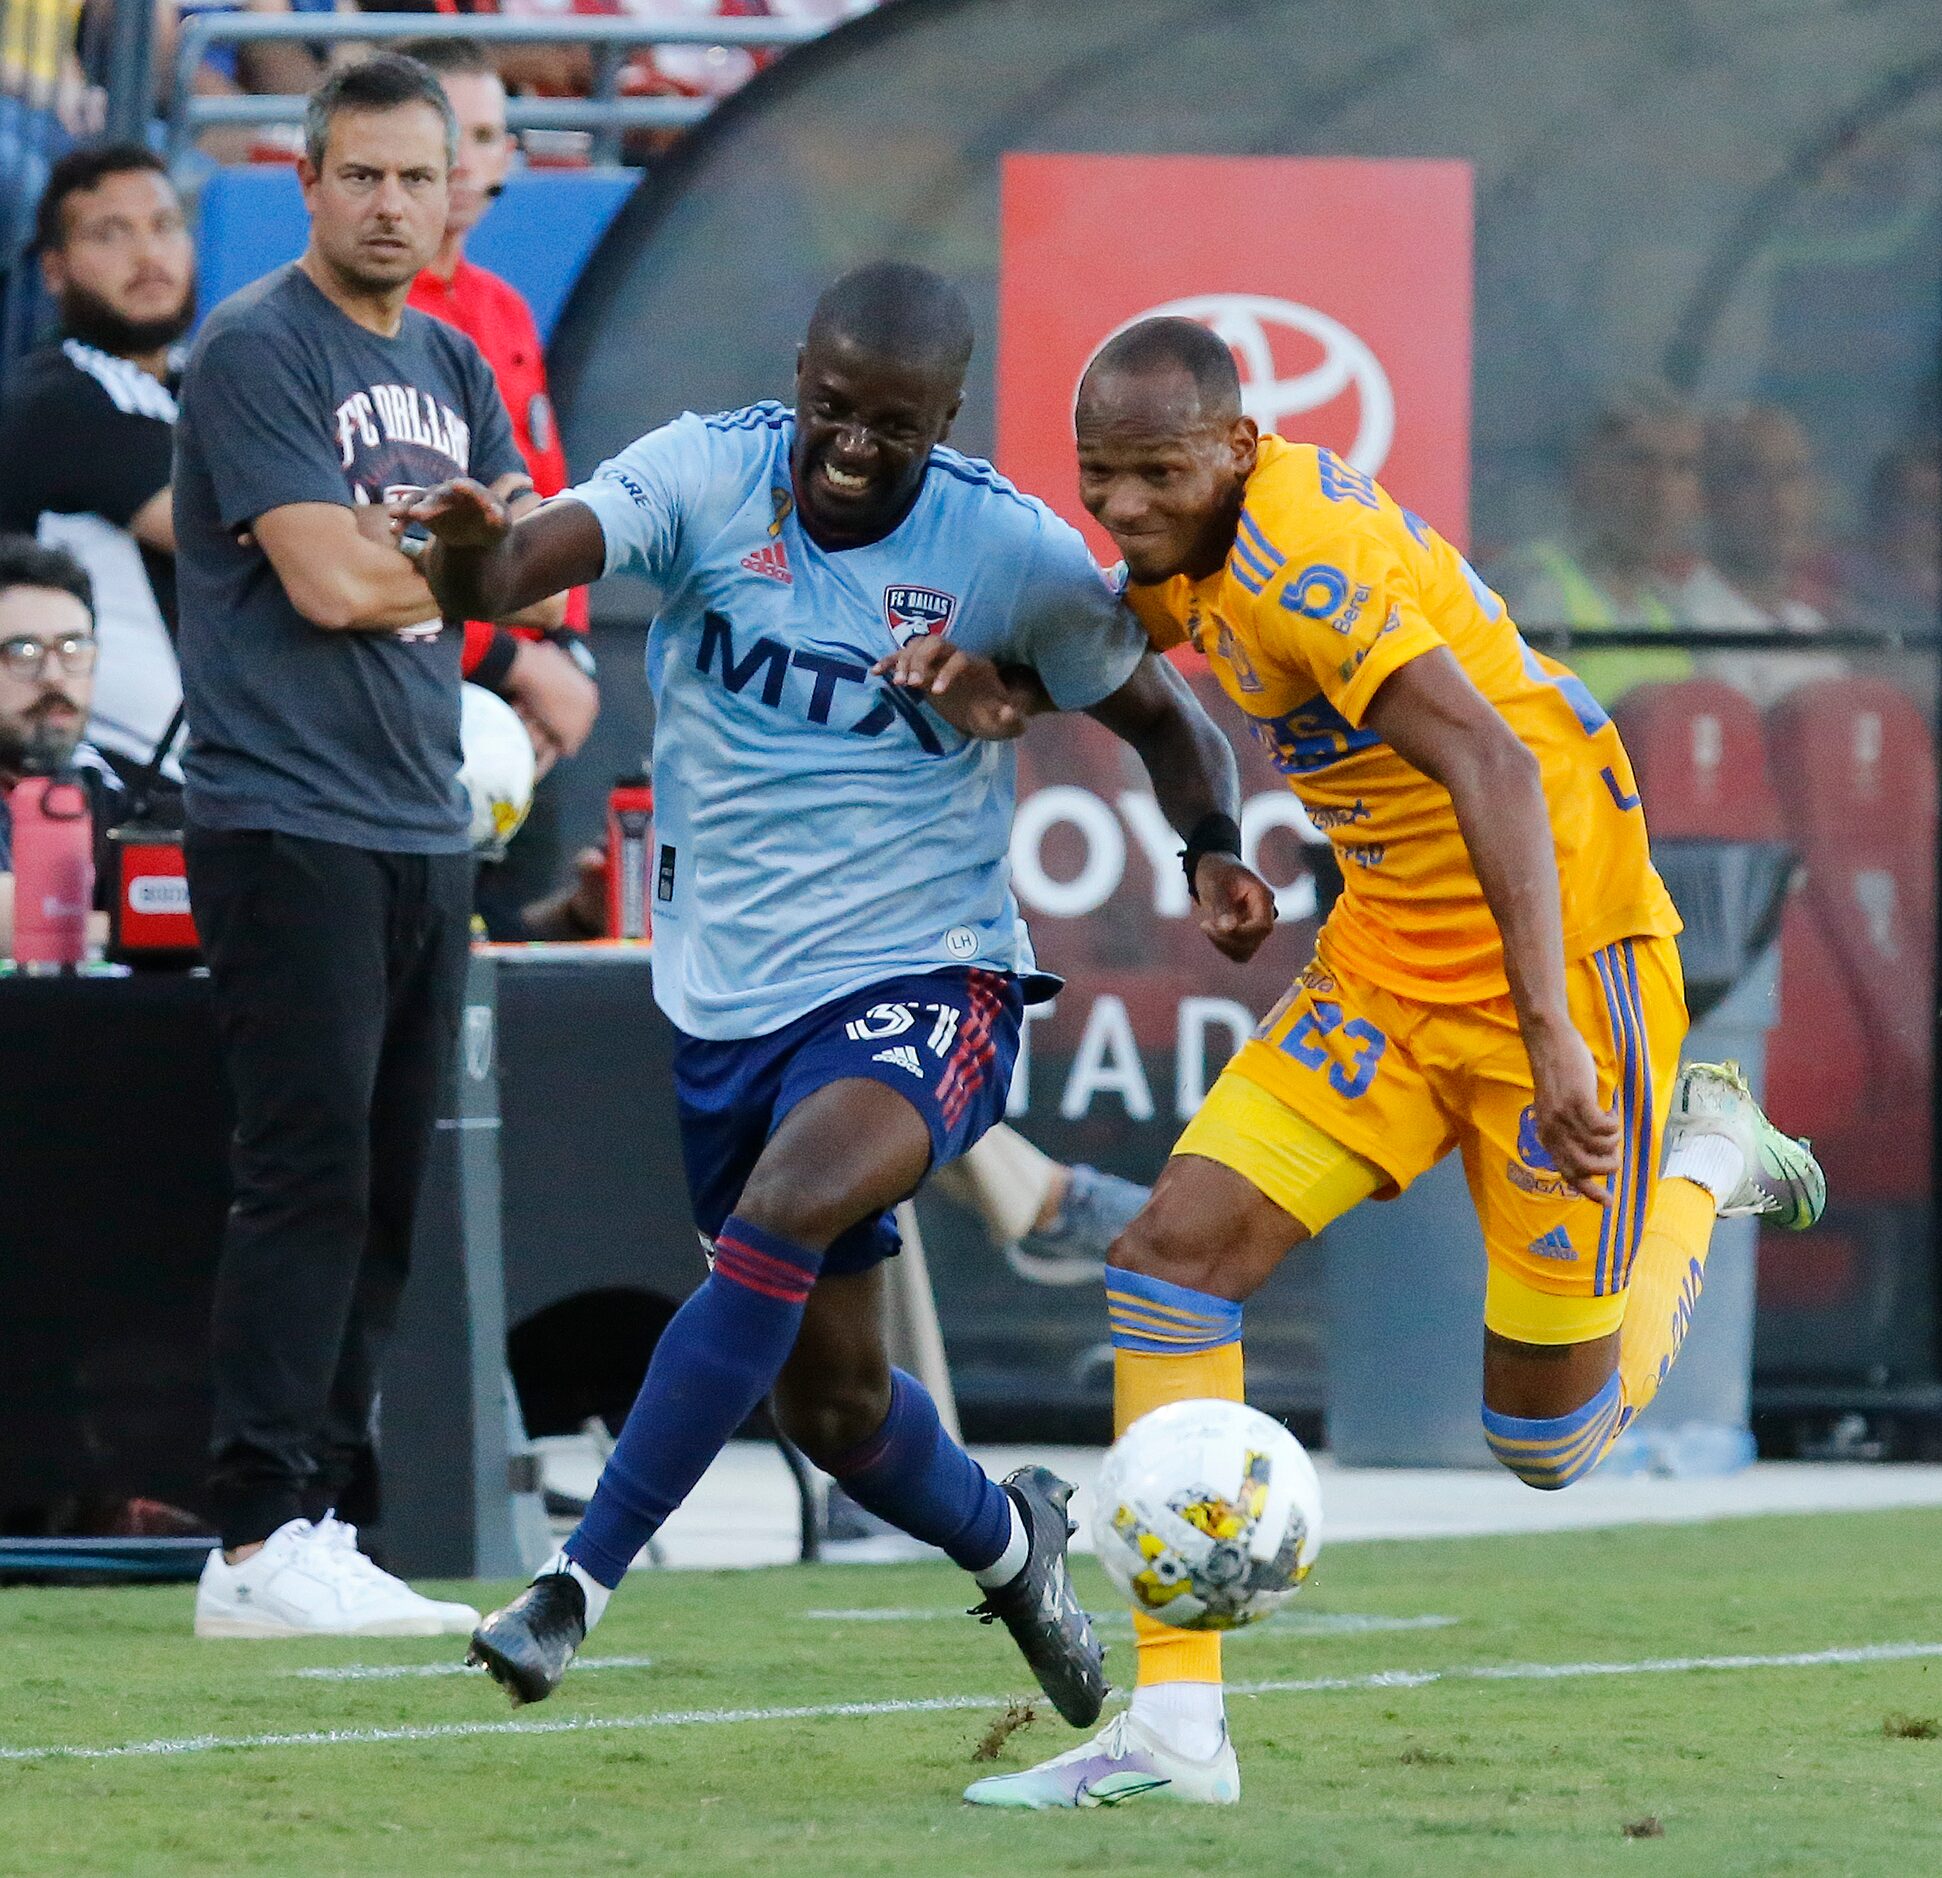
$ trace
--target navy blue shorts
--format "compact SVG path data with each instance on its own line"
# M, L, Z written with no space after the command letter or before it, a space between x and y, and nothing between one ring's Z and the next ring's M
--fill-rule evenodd
M890 978L822 1006L769 1035L739 1040L706 1040L679 1034L672 1060L684 1159L695 1225L711 1242L735 1207L766 1143L793 1106L831 1082L859 1078L876 1080L904 1095L921 1113L931 1136L933 1169L960 1156L1003 1116L1019 1043L1022 1001L1017 979L980 968L951 968ZM892 1215L883 1212L846 1230L827 1248L822 1270L838 1275L862 1272L901 1250Z

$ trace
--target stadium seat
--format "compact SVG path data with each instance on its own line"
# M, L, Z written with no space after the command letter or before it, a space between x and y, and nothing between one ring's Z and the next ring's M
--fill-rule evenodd
M1613 710L1646 802L1652 837L1775 840L1783 833L1780 806L1769 778L1760 718L1754 706L1740 693L1719 681L1696 679L1643 685L1628 693Z
M1785 1022L1777 1058L1776 1117L1814 1134L1830 1179L1850 1200L1912 1198L1927 1190L1934 1008L1936 761L1930 733L1917 707L1886 680L1854 677L1811 684L1793 692L1768 714L1766 741L1787 828L1803 859L1804 882L1789 921L1783 961ZM1862 1075L1842 1114L1836 1090L1850 1081L1851 1033L1858 1028ZM1818 1126L1797 1118L1818 1110Z

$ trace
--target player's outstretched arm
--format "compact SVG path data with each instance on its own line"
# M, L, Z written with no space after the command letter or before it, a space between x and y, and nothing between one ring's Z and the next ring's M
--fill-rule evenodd
M1567 996L1561 906L1552 827L1537 760L1475 686L1446 647L1407 661L1382 683L1365 714L1365 723L1404 759L1449 790L1465 846L1501 936L1509 988L1532 1067L1539 1137L1565 1177L1579 1192L1603 1205L1610 1202L1605 1180L1618 1169L1622 1133L1616 1116L1599 1102L1594 1057L1572 1022Z
M515 521L501 497L470 478L461 478L433 487L404 511L403 520L421 524L433 538L419 565L447 618L503 620L565 589L598 581L606 569L606 543L599 523L590 508L568 497L545 503Z
M1238 962L1250 959L1272 930L1276 914L1272 889L1240 861L1238 770L1232 750L1176 669L1164 658L1148 652L1126 683L1087 713L1132 747L1146 769L1167 822L1188 842L1190 890L1196 899L1200 928L1219 951Z

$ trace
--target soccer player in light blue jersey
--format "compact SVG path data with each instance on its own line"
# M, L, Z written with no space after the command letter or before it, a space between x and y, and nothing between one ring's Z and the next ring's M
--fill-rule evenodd
M1057 985L1037 968L1006 874L1017 735L1029 701L1089 712L1135 748L1185 849L1203 929L1229 956L1248 957L1272 926L1271 891L1239 862L1237 769L1220 735L1102 579L1078 533L983 464L944 447L973 343L969 314L957 292L925 270L882 264L848 275L821 298L798 358L797 403L680 418L627 447L586 482L517 522L478 484L446 483L408 511L434 537L424 568L451 617L502 617L547 594L626 570L649 574L664 596L646 651L655 712L655 996L679 1033L674 1073L694 1219L713 1249L710 1275L670 1322L584 1520L530 1589L479 1627L472 1651L519 1701L550 1694L632 1560L751 1411L772 1393L783 1429L864 1508L941 1549L975 1576L1062 1716L1086 1726L1105 1696L1101 1651L1065 1575L1068 1484L1035 1467L996 1485L946 1433L922 1384L889 1366L880 1329L881 1263L898 1249L890 1210L1002 1116L1024 1005Z

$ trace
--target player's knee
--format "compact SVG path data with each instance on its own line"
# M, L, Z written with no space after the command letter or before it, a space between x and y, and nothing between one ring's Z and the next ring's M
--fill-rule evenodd
M1217 1277L1222 1261L1220 1248L1208 1244L1206 1237L1170 1221L1165 1210L1149 1203L1114 1240L1108 1256L1109 1266L1193 1290L1219 1293Z
M862 1214L846 1183L809 1168L771 1170L758 1166L734 1208L738 1217L807 1250L821 1253Z
M1616 1373L1588 1402L1564 1414L1539 1418L1504 1415L1484 1405L1481 1411L1486 1440L1495 1458L1528 1485L1547 1492L1565 1488L1595 1469L1623 1424L1622 1388Z
M779 1423L787 1437L818 1466L830 1470L877 1435L891 1411L891 1387L887 1368L876 1373L860 1367L839 1376L824 1378L812 1384L779 1385L775 1397Z

